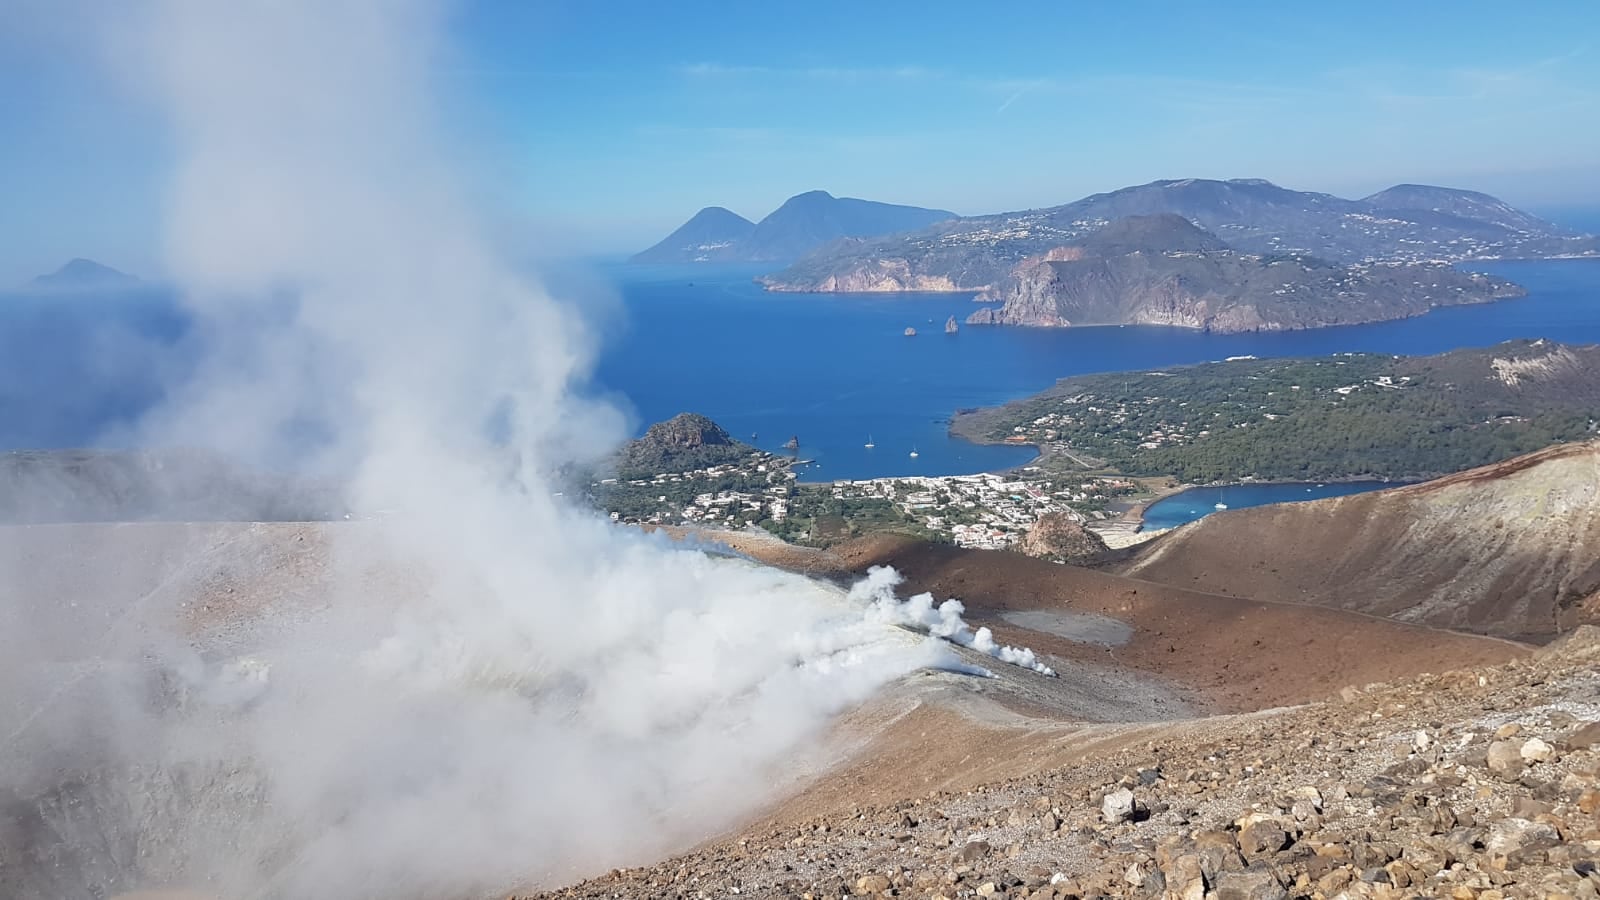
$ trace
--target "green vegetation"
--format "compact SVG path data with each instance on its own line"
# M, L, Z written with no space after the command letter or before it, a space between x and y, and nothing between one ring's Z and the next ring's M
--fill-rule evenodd
M1045 393L998 408L962 413L952 429L972 439L996 441L1016 438L1098 458L1114 469L1132 475L1169 474L1190 482L1260 479L1313 480L1358 477L1405 479L1425 478L1495 462L1556 443L1592 436L1600 409L1600 347L1571 348L1526 340L1486 350L1462 350L1434 357L1398 357L1364 354L1312 359L1230 361L1157 372L1067 378Z
M757 524L790 543L823 547L867 533L894 532L907 534L930 540L948 540L948 536L929 531L920 521L908 515L887 498L837 498L829 485L799 485L789 500L788 514L781 522L769 518Z

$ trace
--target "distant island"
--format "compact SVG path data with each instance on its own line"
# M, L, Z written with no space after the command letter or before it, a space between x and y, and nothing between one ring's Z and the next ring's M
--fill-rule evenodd
M35 277L24 286L24 290L63 291L76 291L129 289L142 285L140 279L89 259L75 257L56 271Z
M1569 346L1543 340L1521 341L1424 357L1354 354L1308 359L1242 359L1149 372L1067 377L1043 393L997 407L957 413L951 432L974 441L1037 444L1049 455L1068 458L1095 469L1137 476L1169 475L1191 484L1252 479L1296 481L1356 478L1419 480L1493 463L1558 443L1593 437L1600 412L1600 346Z
M1047 326L1146 324L1186 327L1222 333L1300 329L1410 317L1440 306L1484 303L1525 293L1511 282L1437 265L1392 262L1340 264L1305 255L1242 253L1176 214L1121 218L1040 257L1024 261L979 299L1004 301L1002 307L981 309L968 317L968 324Z
M661 242L631 258L631 262L659 264L706 262L790 262L837 239L866 238L919 229L937 222L957 218L954 212L847 198L837 198L821 190L795 195L756 224L725 208L713 206L701 210Z
M1470 282L1450 265L1471 260L1600 256L1600 237L1574 233L1477 192L1421 185L1400 185L1358 200L1286 189L1260 179L1154 181L1050 208L951 219L899 234L838 240L757 281L772 291L815 292L981 291L980 299L1008 304L972 317L972 323L1040 325L1160 323L1226 330L1310 327L1387 319L1417 314L1435 306L1516 296L1504 283ZM1086 258L1108 260L1102 265L1061 266ZM1179 217L1205 237L1181 234ZM1210 255L1184 260L1185 252Z

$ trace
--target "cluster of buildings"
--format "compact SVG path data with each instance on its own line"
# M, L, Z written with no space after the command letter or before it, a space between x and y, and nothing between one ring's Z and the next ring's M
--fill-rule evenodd
M796 475L787 459L764 454L754 454L737 464L723 464L680 472L660 473L648 478L621 479L609 478L600 480L593 486L604 494L613 521L636 521L654 524L698 523L721 524L733 518L755 521L769 517L777 521L787 518ZM687 493L698 488L731 482L744 489L720 489ZM619 491L629 491L633 496L624 502Z
M1015 544L1042 515L1061 512L1081 522L1086 517L1073 506L1105 501L1114 492L1134 489L1133 483L1114 479L1088 479L1069 488L1057 488L1054 483L994 473L955 476L917 476L836 482L830 487L834 497L844 499L887 499L910 519L921 522L929 531L947 533L958 546L998 550Z

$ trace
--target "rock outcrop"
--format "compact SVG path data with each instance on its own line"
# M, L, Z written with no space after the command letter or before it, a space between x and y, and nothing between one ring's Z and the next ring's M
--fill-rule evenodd
M1041 516L1026 533L1017 546L1022 552L1033 557L1071 563L1079 563L1098 559L1108 551L1108 547L1098 535L1088 529L1077 519L1065 513L1053 512Z
M625 445L619 453L617 466L618 472L628 477L685 471L738 461L754 449L735 440L721 427L705 416L686 412L649 427L643 436Z

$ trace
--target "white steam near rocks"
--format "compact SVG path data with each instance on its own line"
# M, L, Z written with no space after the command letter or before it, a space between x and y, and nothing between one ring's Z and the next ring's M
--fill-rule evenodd
M580 318L497 259L467 204L434 103L443 11L422 0L174 0L152 3L119 39L120 66L169 124L176 164L165 231L169 264L209 351L206 363L135 430L144 444L206 447L261 464L294 464L343 477L352 509L389 511L379 519L293 530L145 526L33 529L0 552L0 802L0 896L70 898L179 887L225 898L465 897L560 881L663 854L755 810L831 718L893 679L926 666L963 668L943 639L1048 674L1030 652L1002 646L959 621L960 604L893 600L894 572L879 569L850 595L799 577L672 547L568 507L551 488L552 472L600 453L623 437L623 416L582 396L594 345Z
M875 621L914 628L1012 665L1023 667L1048 676L1056 676L1054 670L1042 663L1031 649L998 644L987 626L974 630L961 618L966 609L958 599L946 599L935 608L931 593L918 594L901 603L893 591L905 580L894 568L885 566L869 567L868 576L854 584L849 593L850 599L871 604L869 616Z

